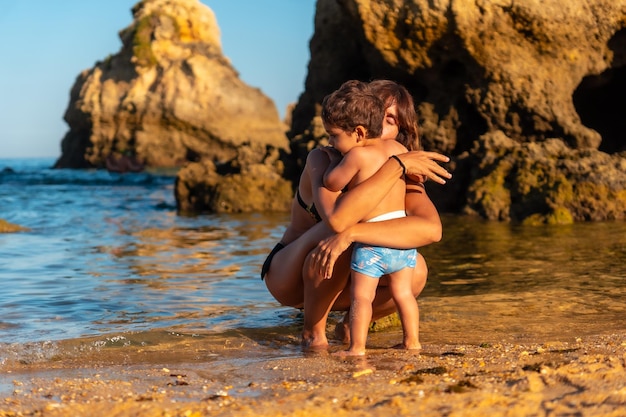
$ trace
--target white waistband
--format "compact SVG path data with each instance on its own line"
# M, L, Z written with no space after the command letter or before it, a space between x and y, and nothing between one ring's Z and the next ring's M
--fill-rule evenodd
M397 210L399 211L395 211L382 214L371 219L367 220L367 222L376 222L394 219L399 218L406 217L406 214L404 210Z

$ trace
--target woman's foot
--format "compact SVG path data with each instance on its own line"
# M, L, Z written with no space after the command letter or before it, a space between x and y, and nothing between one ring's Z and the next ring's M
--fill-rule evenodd
M303 331L301 344L305 349L310 350L322 350L327 349L329 345L328 340L325 333L323 334L315 334L309 331Z
M344 320L348 317L346 316L343 320L337 323L334 330L335 339L340 341L345 344L350 344L350 330L349 323Z

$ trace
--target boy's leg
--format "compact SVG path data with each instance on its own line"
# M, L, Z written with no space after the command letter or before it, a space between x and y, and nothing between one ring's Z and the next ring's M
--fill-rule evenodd
M372 306L373 310L372 315L372 322L398 311L392 297L387 277L383 277L378 281L381 281L376 291L376 296ZM349 343L349 315L350 301L348 291L344 291L338 298L335 303L333 310L343 311L348 310L342 321L338 323L335 329L335 337L345 343ZM424 257L418 253L411 284L414 297L418 297L425 286L427 280L428 270Z
M349 355L365 355L365 350L367 337L372 315L372 303L374 300L378 283L378 278L371 277L358 272L352 271L351 295L352 303L350 311L350 332L351 340L349 349L346 353Z
M414 273L414 268L405 268L394 273L390 274L390 288L392 296L397 307L402 324L403 330L403 342L402 347L406 349L421 349L421 345L419 341L419 310L416 298L412 290L412 281Z

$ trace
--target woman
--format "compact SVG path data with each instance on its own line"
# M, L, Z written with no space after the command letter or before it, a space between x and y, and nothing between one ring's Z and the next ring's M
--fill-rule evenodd
M441 223L436 209L426 194L422 183L407 180L407 194L406 201L407 217L374 223L358 223L384 198L398 176L405 172L410 176L428 178L442 184L452 176L436 162L447 162L448 158L437 153L417 151L399 155L400 161L390 160L372 177L345 193L332 192L323 186L323 175L329 163L328 154L322 149L314 149L309 153L291 209L291 220L280 242L269 255L262 272L268 289L280 304L306 309L302 340L304 345L313 348L327 347L326 326L327 315L331 309L348 311L350 305L349 288L349 246L354 241L375 245L403 248L420 247L441 240ZM383 127L382 138L399 140L409 149L418 149L416 117L412 98L405 88L391 81L382 80L370 83L370 87L387 105ZM389 290L381 280L373 306L373 321L396 311ZM423 257L419 255L413 281L413 292L417 297L426 283L427 268ZM340 337L345 337L345 324L337 329Z

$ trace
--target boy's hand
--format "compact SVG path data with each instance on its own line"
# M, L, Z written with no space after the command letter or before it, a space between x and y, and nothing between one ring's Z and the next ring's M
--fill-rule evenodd
M331 165L332 166L337 164L342 158L342 156L340 152L333 147L331 146L326 146L320 148L322 151L328 155Z

